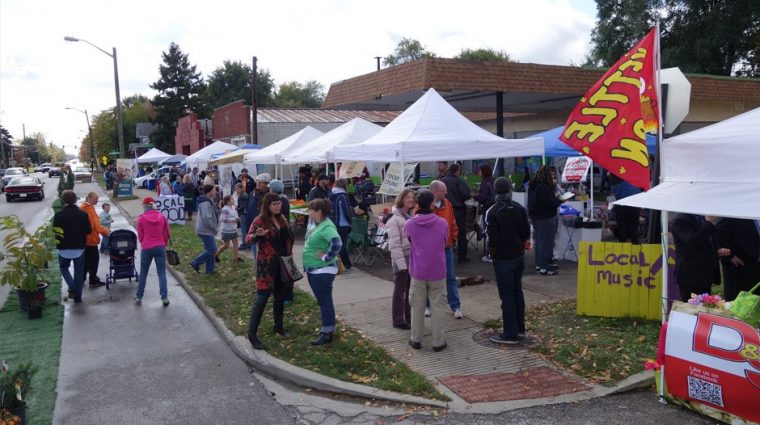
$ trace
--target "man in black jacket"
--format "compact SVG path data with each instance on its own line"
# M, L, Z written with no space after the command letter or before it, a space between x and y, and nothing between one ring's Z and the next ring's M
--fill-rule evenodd
M329 199L330 194L329 181L329 177L324 174L320 174L317 179L316 185L311 189L308 195L308 203L315 199Z
M490 337L491 341L500 344L519 344L519 338L525 336L525 304L521 281L524 268L524 250L529 247L530 229L526 210L519 204L511 200L511 183L505 177L499 177L494 181L495 203L486 213L486 225L490 255L493 262L498 291L501 301L503 324L503 333Z
M680 301L687 302L690 298L692 293L700 294L709 293L713 284L720 282L717 248L715 238L717 231L716 224L717 218L713 216L704 216L682 213L675 216L671 229L674 240L676 252L675 279L680 291Z
M452 164L448 170L448 174L440 180L447 186L447 193L446 197L452 205L457 226L459 230L457 244L458 263L465 263L469 261L467 254L468 245L467 238L466 216L467 214L465 201L471 198L470 190L464 180L460 178L460 167L456 164Z
M724 218L717 222L719 255L723 258L725 269L725 280L724 294L727 301L733 301L741 290L750 291L760 280L760 220L729 218Z
M81 303L82 291L84 279L84 254L87 236L92 230L88 215L76 205L77 195L71 190L62 191L61 199L64 207L54 215L53 226L63 229L63 236L58 240L57 247L59 251L59 268L62 276L68 287L68 298L72 299L77 303ZM74 266L74 277L70 274L69 267L73 260Z

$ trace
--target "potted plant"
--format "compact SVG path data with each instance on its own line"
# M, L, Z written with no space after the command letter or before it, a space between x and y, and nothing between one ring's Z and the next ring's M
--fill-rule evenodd
M4 252L0 252L0 261L5 261L5 268L0 274L0 284L8 284L17 289L20 311L28 311L31 301L35 300L42 306L45 301L45 290L49 284L41 272L47 268L48 262L54 260L54 248L57 236L62 235L62 229L53 227L51 223L40 226L33 233L27 230L24 224L17 215L0 217L0 231L7 231L3 241Z
M21 425L25 424L26 410L26 406L25 402L30 386L31 379L37 370L29 363L22 364L12 372L7 362L4 359L0 364L0 417L7 423L16 423Z
M40 319L42 316L42 310L44 306L44 301L37 299L33 298L30 302L28 312L28 319Z

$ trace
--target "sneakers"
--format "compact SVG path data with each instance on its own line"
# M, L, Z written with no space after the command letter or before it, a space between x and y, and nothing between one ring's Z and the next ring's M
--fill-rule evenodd
M170 302L168 298L163 298L162 301L163 306L165 307L169 306Z
M493 261L490 257L489 255L486 255L481 258L481 259L483 262L487 262L492 263Z
M489 337L489 341L497 344L504 345L514 345L519 344L519 338L505 338L500 334Z
M421 349L421 343L419 342L414 341L410 339L408 342L408 343L413 349L417 350Z
M201 272L200 268L198 267L200 266L193 265L192 263L190 264L192 268L196 273L200 274Z
M93 288L96 287L100 287L105 285L105 283L99 280L95 281L90 281L89 283L89 287Z
M434 345L433 350L435 352L439 352L447 348L447 343L444 343L443 345L435 347Z
M540 269L539 272L540 274L545 276L547 275L551 276L559 274L557 270L549 269Z
M426 306L424 316L427 317L431 317L431 312L429 308L427 307Z
M461 310L461 309L458 308L454 310L453 314L454 318L458 319L462 319L463 318L463 314Z
M138 297L137 296L134 300L136 305L138 305L138 306L142 304L142 299Z

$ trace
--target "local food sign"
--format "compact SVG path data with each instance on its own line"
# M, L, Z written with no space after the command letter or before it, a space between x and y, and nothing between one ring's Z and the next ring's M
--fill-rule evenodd
M728 422L736 422L721 416L720 411L760 424L760 334L757 329L747 323L737 319L700 311L695 314L685 311L689 306L676 303L671 313L668 323L665 352L665 375L668 391L671 395L686 401L695 409Z
M404 164L404 180L402 183L401 170L401 165L395 162L390 164L386 172L380 188L378 192L385 195L397 195L403 190L405 183L412 179L417 163L411 164Z
M185 210L184 201L184 197L177 195L164 195L157 198L155 204L155 208L161 212L166 218L170 224L184 224Z
M607 317L638 317L656 320L661 317L662 281L662 255L661 246L654 244L635 245L628 243L591 242L581 241L579 251L577 301L577 314ZM668 257L669 273L673 271L675 260L673 251Z

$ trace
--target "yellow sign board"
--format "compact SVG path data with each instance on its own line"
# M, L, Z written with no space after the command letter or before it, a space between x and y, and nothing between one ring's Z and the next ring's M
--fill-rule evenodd
M661 317L662 290L662 251L660 245L652 244L633 245L629 243L591 242L582 241L579 248L577 302L577 314L607 317L637 317L656 320ZM668 267L672 269L675 263L674 258L668 258Z

